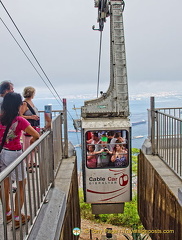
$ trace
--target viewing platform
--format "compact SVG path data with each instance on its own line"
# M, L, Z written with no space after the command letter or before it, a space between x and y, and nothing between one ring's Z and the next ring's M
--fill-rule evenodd
M55 116L55 117L52 121L51 128L41 135L41 137L34 143L18 158L0 174L0 180L2 192L2 200L0 203L0 239L4 240L19 239L17 240L30 239L37 239L44 240L58 239L62 240L69 239L78 239L78 237L73 235L73 229L76 227L80 227L80 215L78 189L77 160L76 154L74 148L71 143L68 142L67 129L67 112L66 109ZM4 179L19 165L21 165L25 162L28 167L28 158L31 158L37 166L34 168L32 174L27 170L27 176L26 185L23 186L24 190L24 204L21 213L30 216L30 221L22 225L20 220L20 227L16 230L14 220L7 224L6 219L4 191ZM14 212L14 207L13 200L16 193L13 193L11 180L10 183L10 204L13 214ZM17 180L13 185L17 187L16 191L19 199L19 184ZM11 219L15 219L13 215ZM26 174L22 169L24 175ZM18 205L20 202L18 199Z
M182 240L182 133L181 129L182 125L182 108L170 108L156 109L154 106L154 99L151 99L151 108L149 111L149 138L145 140L138 158L139 159L138 166L138 209L141 220L145 228L146 229L151 231L152 240L169 240L173 239L178 240Z

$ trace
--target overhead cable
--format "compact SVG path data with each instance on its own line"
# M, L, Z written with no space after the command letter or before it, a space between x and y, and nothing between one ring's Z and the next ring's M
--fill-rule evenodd
M99 60L98 71L98 75L97 90L97 99L98 97L99 91L100 77L100 68L101 58L101 54L102 40L102 31L100 31L100 40L99 55Z
M8 11L4 5L1 0L0 1L1 5L2 5L10 19L20 35L26 45L31 53L33 57L42 71L48 81L55 92L58 98L61 102L63 102L56 90L54 86L53 85L45 72L39 62L35 56L33 52L26 41L22 34L15 23ZM55 96L46 83L43 79L42 76L41 78L49 89L55 98L58 102L60 104L56 97ZM33 66L31 60L30 62L31 64L39 75L40 77L40 75L37 70L34 65ZM73 120L73 118L68 110L67 111L71 119ZM14 39L15 40L14 36L12 34L8 28L6 27ZM23 50L19 44L18 44L21 49ZM4 23L1 18L1 20L3 23L4 25ZM28 57L26 54L24 55ZM16 42L18 43L17 40Z
M0 1L0 2L8 15L12 22L15 27L23 40L26 45L34 58L37 63L42 71L46 78L50 84L51 86L54 90L60 101L62 102L62 100L57 92L55 88L51 82L47 75L43 69L41 65L35 56L33 52L26 41L22 34L15 23L8 11L4 5L1 0Z
M45 84L53 95L58 102L60 106L60 102L59 102L54 94L50 88L41 75L37 69L28 56L23 49L14 36L8 27L2 19L1 17L0 19L1 21L8 31L15 41L19 47L26 57L37 73L42 80L43 80Z

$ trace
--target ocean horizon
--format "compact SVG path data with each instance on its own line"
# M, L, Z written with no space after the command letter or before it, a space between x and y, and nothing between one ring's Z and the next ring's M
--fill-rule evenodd
M182 107L182 93L166 92L159 95L149 94L144 95L138 94L131 96L129 102L130 116L129 116L131 123L136 122L144 121L143 123L132 126L132 148L141 148L144 141L148 136L148 111L146 110L150 108L150 96L155 96L155 108L167 108ZM80 95L78 98L67 98L68 120L68 131L69 129L68 136L69 140L74 146L78 146L81 144L81 132L74 132L73 119L80 119L81 108L84 104L84 100L89 100L92 98L83 98L82 99ZM61 106L56 99L52 98L35 98L33 101L38 110L44 110L44 105L52 105L52 110L62 110ZM81 161L81 151L80 147L76 147L76 149L79 166ZM76 108L76 110L73 109Z

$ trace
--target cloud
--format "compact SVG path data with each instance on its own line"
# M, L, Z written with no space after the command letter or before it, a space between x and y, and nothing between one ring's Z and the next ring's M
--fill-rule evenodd
M51 2L47 0L34 1L30 0L25 1L21 0L13 1L8 0L4 3L47 75L61 96L67 94L96 93L97 87L98 60L100 33L92 30L92 24L97 25L97 9L94 8L94 1L75 0L73 1L63 1L55 0ZM125 1L124 21L127 63L128 81L130 92L149 91L158 91L163 88L170 90L174 89L181 88L181 78L182 74L181 63L182 50L181 45L182 40L181 23L181 17L182 2L174 0L172 5L170 0L150 1L137 0L139 1ZM0 80L11 79L15 85L15 89L20 90L28 85L32 85L40 91L40 94L49 94L44 83L21 51L1 22L0 23L0 50L1 54L0 63L1 67L0 76ZM104 28L103 36L100 81L100 90L106 91L109 85L110 77L110 73L109 22L108 18ZM41 75L46 81L45 77L38 67L36 62L30 54L7 15L0 5L0 13L3 19L37 68Z

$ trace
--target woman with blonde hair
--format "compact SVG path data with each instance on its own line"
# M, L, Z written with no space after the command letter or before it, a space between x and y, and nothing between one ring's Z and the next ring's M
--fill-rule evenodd
M25 87L23 91L23 98L24 96L23 104L20 109L20 115L28 121L35 130L39 132L40 130L40 123L38 109L37 109L32 101L35 95L35 88L28 86L29 87ZM30 141L31 137L27 132L24 132L23 137L23 148L24 152L30 145ZM30 155L29 157L29 172L33 172L32 167L35 167L35 163L32 163L34 162L30 160Z

